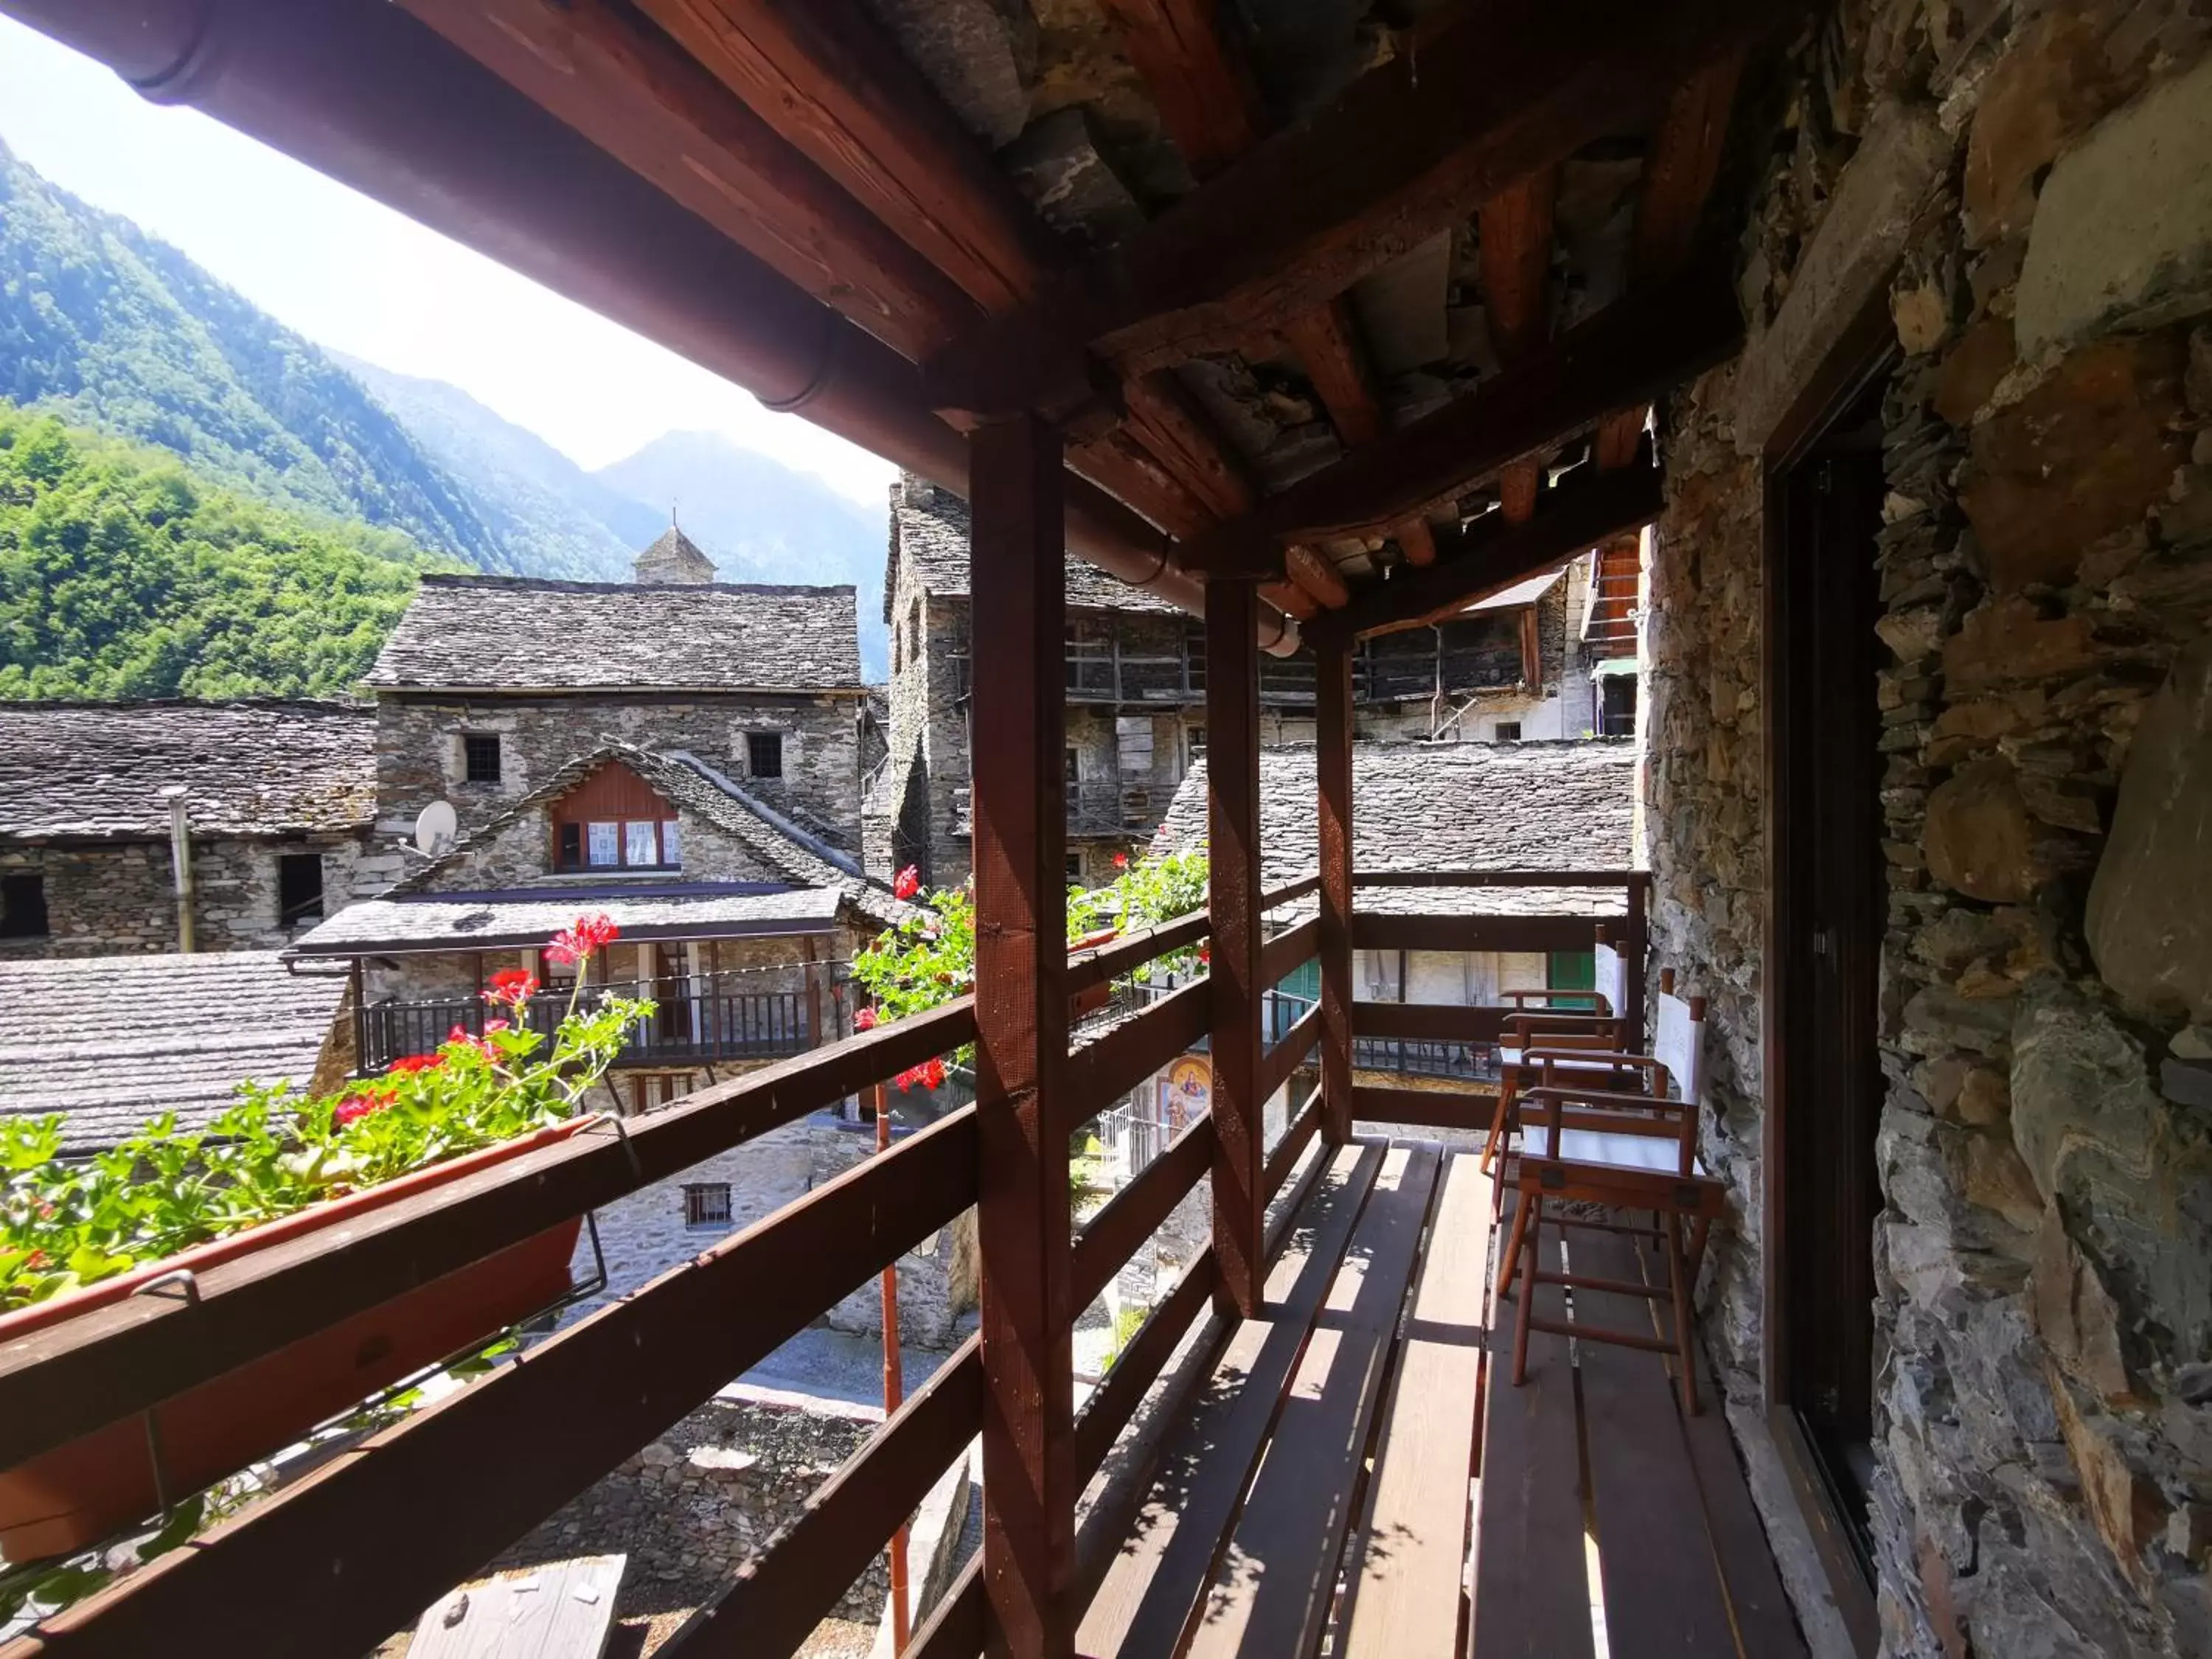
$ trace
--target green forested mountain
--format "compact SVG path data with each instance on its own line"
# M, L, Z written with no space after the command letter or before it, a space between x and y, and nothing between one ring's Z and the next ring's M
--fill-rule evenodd
M0 404L0 698L341 694L363 674L412 593L418 570L453 565L426 556L399 533L266 505L198 476L169 456L67 427L53 418Z
M432 553L481 570L592 580L627 580L632 556L666 527L672 507L730 581L858 583L864 668L874 678L888 671L879 598L886 538L882 508L860 508L817 478L712 434L668 433L626 460L593 474L454 386L337 356L281 325L170 246L53 185L0 144L0 398L81 428L167 451L183 461L193 489L222 493L240 513L253 500L297 511L283 534L409 562ZM0 696L27 694L4 664L42 664L40 696L112 695L112 681L71 685L47 654L0 653ZM368 526L393 533L385 547Z
M0 144L0 397L50 410L65 421L162 447L187 461L198 476L277 502L392 528L483 568L574 576L597 572L510 544L494 531L468 490L434 462L398 420L315 344L279 324L175 250L51 185Z
M510 548L530 550L550 574L556 563L601 580L627 580L634 556L666 528L666 515L607 486L543 439L509 422L449 383L398 374L342 353L331 356L367 387L441 466L472 492L490 528Z

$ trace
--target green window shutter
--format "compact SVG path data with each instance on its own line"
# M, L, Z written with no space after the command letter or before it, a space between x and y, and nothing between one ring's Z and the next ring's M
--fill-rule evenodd
M1319 960L1316 957L1301 964L1282 980L1277 988L1284 994L1310 1001L1318 1001L1321 994Z
M1594 950L1550 952L1547 958L1547 988L1558 990L1595 990L1595 968Z

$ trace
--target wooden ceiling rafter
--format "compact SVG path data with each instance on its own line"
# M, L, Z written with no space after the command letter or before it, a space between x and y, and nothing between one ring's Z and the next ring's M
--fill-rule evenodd
M1378 441L1388 429L1388 420L1375 387L1370 364L1358 341L1356 322L1345 299L1341 295L1292 319L1283 331L1285 342L1299 359L1347 452ZM1433 532L1425 520L1415 515L1389 527L1407 562L1419 566L1433 562L1437 554Z
M1267 116L1244 61L1241 40L1212 0L1102 0L1102 5L1193 174L1200 180L1216 174L1248 150L1267 128ZM1235 519L1255 510L1260 493L1247 469L1169 368L1133 377L1123 386L1127 430L1212 505L1218 519ZM1264 584L1261 595L1302 620L1348 602L1350 591L1331 562L1312 549L1297 548L1286 561L1285 580Z
M1640 461L1607 472L1586 465L1571 469L1559 483L1542 489L1529 519L1512 523L1496 512L1469 527L1432 567L1399 573L1386 583L1363 592L1346 607L1316 621L1310 631L1316 644L1345 645L1359 637L1422 626L1449 617L1484 598L1553 568L1613 537L1632 532L1657 518L1664 504L1661 477L1647 447L1639 447Z
M1097 0L1194 177L1201 181L1214 176L1248 151L1270 125L1255 84L1246 66L1240 40L1221 16L1218 0Z
M1551 286L1558 168L1548 167L1526 177L1485 202L1480 210L1477 253L1489 331L1502 365L1524 361L1550 334ZM1500 503L1509 522L1522 522L1533 513L1541 480L1540 464L1532 459L1507 465L1499 475Z
M800 7L762 0L638 0L639 5L748 106L791 132L799 149L914 251L986 312L1005 313L1031 295L1066 257L1062 243L857 0L810 0ZM1182 540L1218 518L1249 510L1250 498L1235 493L1239 463L1200 410L1164 373L1122 386L1131 417L1125 431L1070 447L1073 468Z
M1695 265L1636 289L1492 379L1480 394L1455 401L1335 462L1261 503L1256 512L1217 527L1186 547L1183 564L1196 574L1274 576L1285 544L1376 534L1444 501L1509 464L1558 445L1617 408L1649 398L1726 358L1742 341L1742 318L1728 272L1719 264Z
M1685 82L1670 97L1654 133L1642 180L1629 258L1630 280L1647 280L1679 268L1695 251L1697 233L1722 159L1745 56L1740 52L1717 61ZM1641 404L1608 414L1597 428L1595 453L1601 466L1623 465L1632 458L1647 422L1648 406Z
M1449 10L1420 28L1405 52L1354 80L1333 102L1296 126L1276 133L1115 247L1053 282L1027 305L981 327L928 365L937 403L988 415L1038 410L1061 415L1094 403L1093 354L1129 374L1161 368L1285 325L1464 218L1498 190L1560 161L1658 101L1660 91L1796 21L1803 0L1500 0Z
M921 358L983 317L971 299L652 22L614 0L402 0L413 15L801 288L909 357Z
M991 313L1007 312L1036 292L1045 274L1065 261L1066 252L1015 186L858 0L805 0L805 4L776 4L774 0L636 0L641 9L891 230Z

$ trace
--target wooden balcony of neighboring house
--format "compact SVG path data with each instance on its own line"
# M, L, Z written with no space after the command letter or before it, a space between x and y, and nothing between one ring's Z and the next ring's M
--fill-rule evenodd
M1604 545L1589 555L1591 579L1583 635L1585 648L1601 659L1635 656L1640 631L1637 611L1640 580L1638 543L1632 538Z
M620 1066L679 1067L788 1058L817 1046L817 1032L833 1032L841 1023L835 990L824 997L811 991L764 991L745 988L746 975L684 975L659 980L595 984L592 989L655 1002L655 1013L631 1029L617 1063ZM358 1067L363 1076L382 1073L401 1056L433 1052L456 1027L480 1036L488 1012L481 997L464 999L385 1000L368 1001L355 1010ZM552 998L541 998L529 1011L529 1024L550 1040L563 1008Z

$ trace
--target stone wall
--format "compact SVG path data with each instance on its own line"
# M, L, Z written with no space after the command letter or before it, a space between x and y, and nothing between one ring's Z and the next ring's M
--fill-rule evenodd
M617 1618L697 1607L725 1587L740 1565L799 1513L810 1493L865 1444L881 1423L881 1412L836 1401L757 1401L735 1389L690 1414L540 1525L490 1565L490 1571L531 1566L585 1554L621 1553L629 1557L616 1602ZM888 1564L880 1552L831 1611L842 1620L874 1620L889 1595Z
M618 697L502 697L474 702L384 692L378 696L378 798L380 830L402 836L411 833L416 814L433 799L445 799L456 806L464 835L520 799L566 764L616 738L650 749L687 750L827 838L850 849L860 848L860 704L854 696L703 696L690 701L625 701ZM461 739L463 732L496 733L501 739L501 779L496 785L465 782ZM782 777L757 778L749 775L748 733L782 733Z
M58 843L12 842L0 846L0 874L37 873L43 878L50 933L43 939L9 939L0 945L10 955L66 957L177 951L179 933L170 845L161 841ZM281 840L195 839L193 852L195 946L203 951L283 947L314 921L287 927L280 922L277 860L281 854L315 853L321 855L326 914L380 890L396 875L390 859L372 853L366 836L319 835Z
M1670 496L1653 562L1647 818L1655 877L1654 957L1710 998L1710 1158L1735 1188L1738 1220L1706 1290L1708 1336L1740 1398L1758 1389L1761 943L1766 874L1758 654L1761 560L1759 447L1863 295L1887 290L1903 362L1882 389L1887 500L1880 541L1883 803L1890 890L1879 1034L1887 1091L1880 1134L1875 1516L1883 1651L1896 1655L2191 1655L2212 1652L2205 1571L2212 1506L2212 1100L2189 1060L2212 1051L2212 70L2204 13L2177 0L1974 8L1899 0L1845 9L1802 58L1811 74L1747 239L1749 347L1677 401L1664 434Z
M597 1212L598 1231L606 1259L609 1285L600 1297L580 1304L563 1316L571 1320L630 1291L795 1200L874 1154L874 1126L819 1116L779 1128L702 1162L681 1175L618 1200ZM899 1261L901 1340L910 1346L950 1348L961 1316L975 1305L978 1286L973 1212L908 1250ZM834 1328L871 1334L882 1330L878 1285L872 1278L828 1312L826 1322ZM686 1224L684 1188L690 1184L725 1184L730 1187L731 1219L728 1224L695 1228ZM580 1279L592 1269L589 1238L580 1241L574 1270Z

